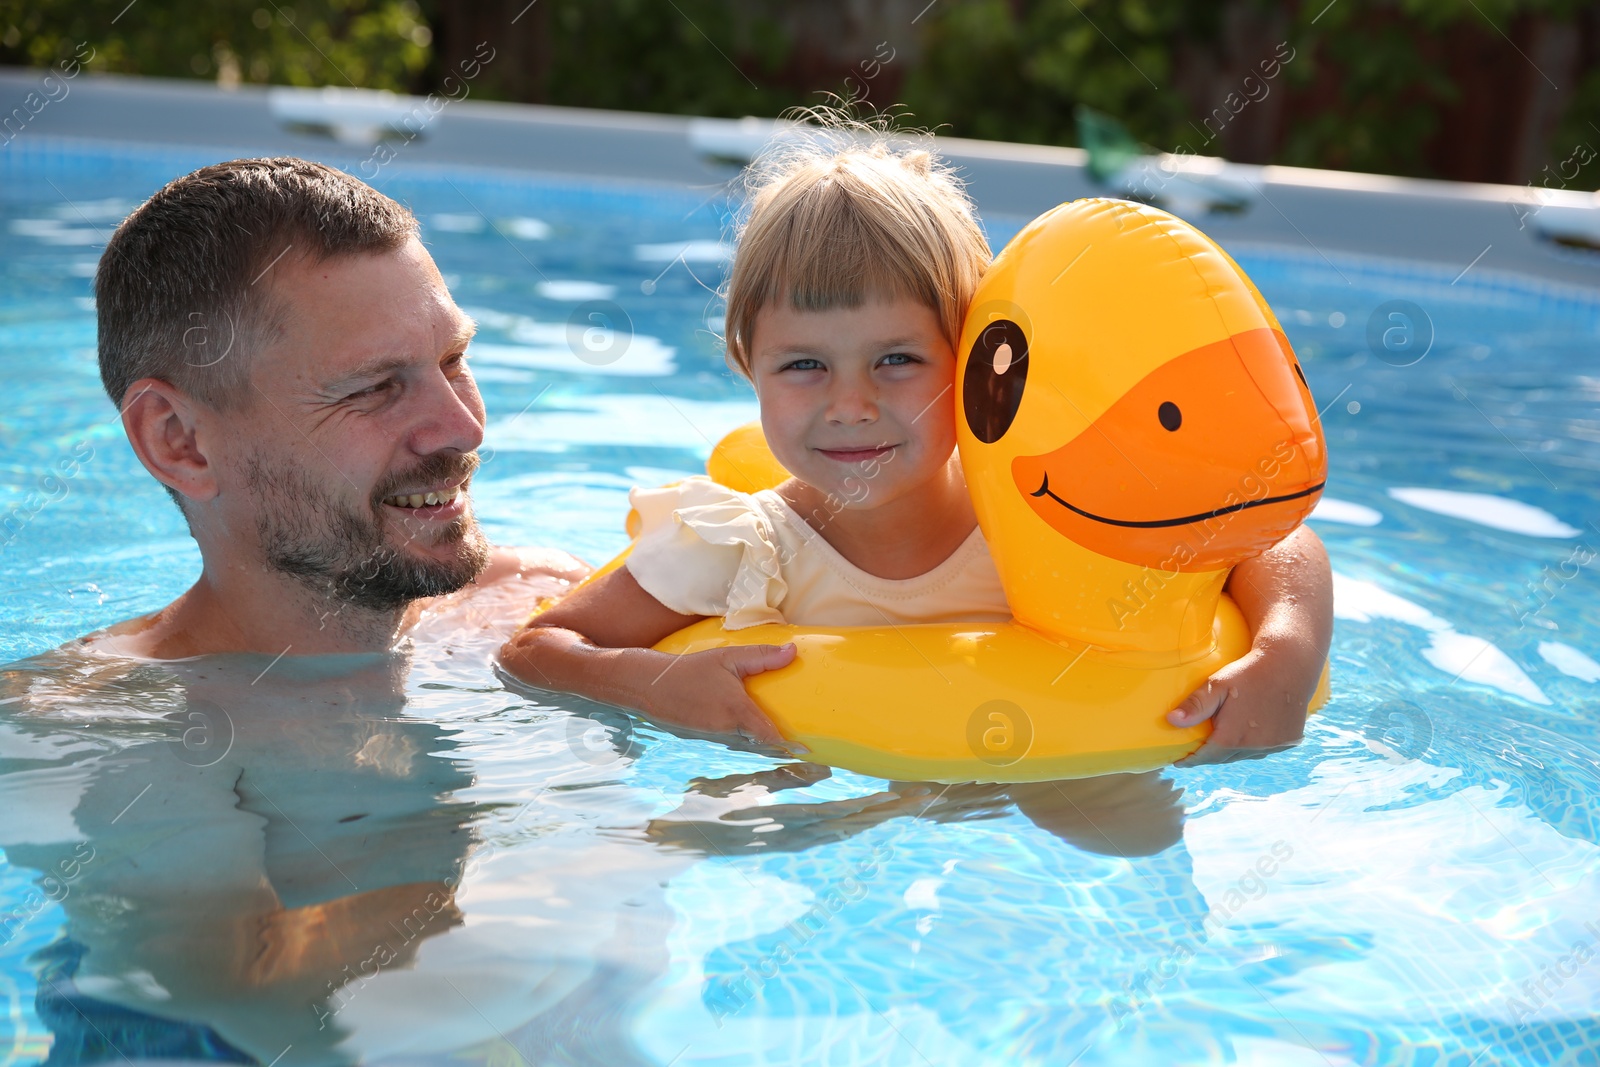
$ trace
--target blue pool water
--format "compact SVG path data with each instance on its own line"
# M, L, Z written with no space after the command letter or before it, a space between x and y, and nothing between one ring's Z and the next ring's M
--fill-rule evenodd
M97 380L90 278L105 237L127 211L166 180L216 157L20 138L0 154L1 557L10 578L0 600L0 979L0 1064L174 1060L279 1063L888 1064L1580 1064L1600 1062L1600 611L1593 555L1600 543L1600 292L1560 291L1475 268L1466 274L1299 249L1231 248L1277 311L1326 412L1330 496L1313 519L1338 572L1333 697L1296 750L1265 761L1031 787L922 787L803 767L670 735L580 700L552 702L506 686L488 662L495 640L471 621L448 621L431 655L108 666L49 654L74 635L163 605L193 581L199 559L176 511L132 457ZM559 545L598 562L621 547L626 489L699 470L716 436L754 414L749 391L724 370L714 338L728 204L717 191L427 170L400 162L377 183L412 206L459 303L483 324L473 359L490 417L475 505L494 542ZM997 248L1023 221L986 219Z

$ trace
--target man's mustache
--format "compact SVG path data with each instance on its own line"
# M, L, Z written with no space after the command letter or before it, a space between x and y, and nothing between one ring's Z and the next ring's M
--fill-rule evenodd
M383 500L398 493L403 489L411 489L419 485L433 485L443 482L465 485L481 464L480 456L475 451L468 453L438 453L429 457L410 470L384 479L374 490L371 500L374 511L379 510Z

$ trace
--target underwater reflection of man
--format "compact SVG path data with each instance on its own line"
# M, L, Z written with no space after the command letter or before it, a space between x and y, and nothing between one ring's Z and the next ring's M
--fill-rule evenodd
M29 791L0 818L0 843L12 863L51 873L78 859L62 900L66 933L33 957L41 970L36 1012L54 1032L53 1061L116 1054L291 1063L343 1062L335 1047L347 1034L338 1014L383 969L407 966L425 940L462 922L455 900L478 808L449 798L472 779L449 754L454 745L437 724L402 715L404 661L388 657L329 657L279 666L252 686L267 660L257 655L149 666L137 685L123 687L123 721L50 730L48 702L27 728L31 741L82 746L87 735L103 752L52 774L73 788ZM177 706L171 717L183 730L196 729L194 715L208 717L204 743L186 746L127 713Z

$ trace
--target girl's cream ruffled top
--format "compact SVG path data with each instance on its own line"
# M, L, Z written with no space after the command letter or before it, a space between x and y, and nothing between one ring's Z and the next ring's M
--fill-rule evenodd
M745 495L700 475L670 487L632 490L629 501L642 519L642 529L625 565L643 589L672 610L688 615L723 616L725 629L740 629L769 622L811 626L863 626L955 622L1003 622L1012 618L986 541L977 527L951 556L932 570L914 578L895 580L876 577L849 563L772 489Z

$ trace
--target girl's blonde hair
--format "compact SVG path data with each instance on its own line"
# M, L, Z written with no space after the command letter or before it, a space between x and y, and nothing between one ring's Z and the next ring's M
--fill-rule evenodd
M959 342L965 312L992 254L959 179L926 148L896 146L882 128L825 116L823 129L801 138L786 138L751 166L749 213L740 231L727 292L726 342L729 359L749 378L755 318L762 308L785 299L798 311L858 307L870 298L910 298L934 310L953 349Z

